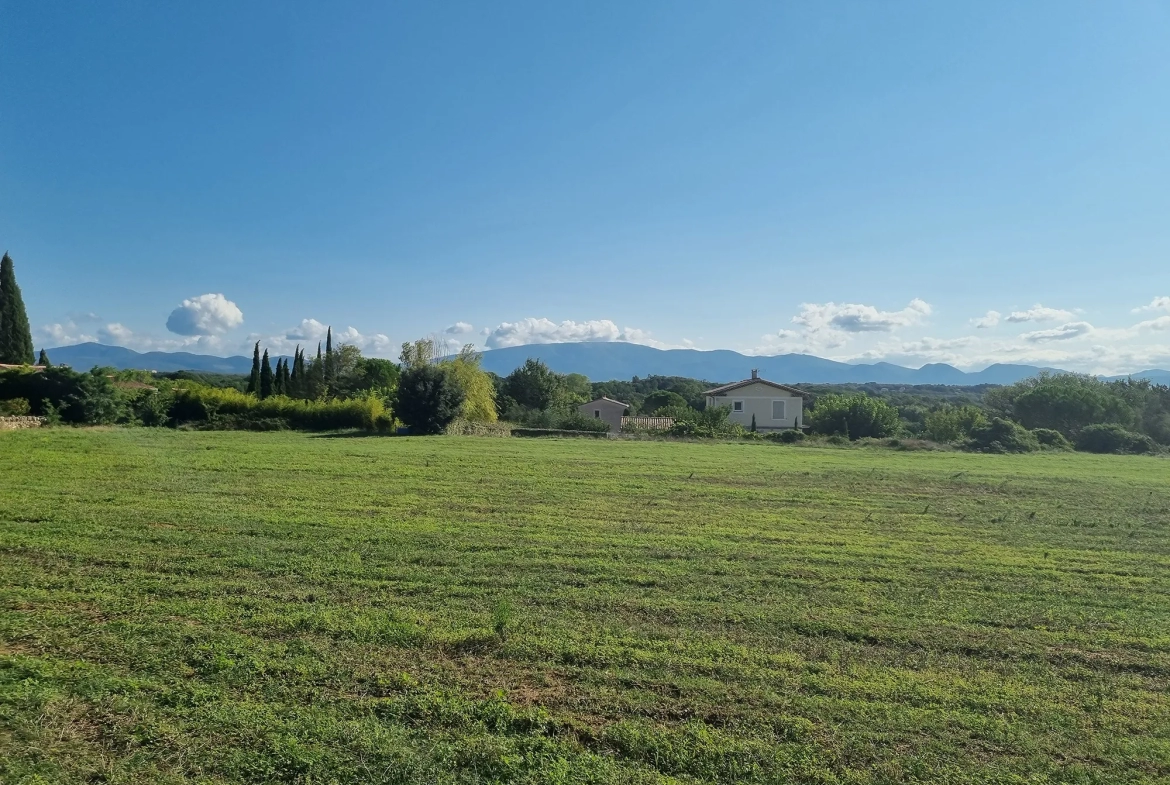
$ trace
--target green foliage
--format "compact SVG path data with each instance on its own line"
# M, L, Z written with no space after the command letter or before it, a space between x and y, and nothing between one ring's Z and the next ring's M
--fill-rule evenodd
M491 378L480 366L480 355L473 345L467 345L456 357L441 362L440 367L450 378L452 383L460 390L463 399L458 416L463 419L474 422L495 422L498 418L495 396L495 387Z
M262 400L271 397L274 393L274 386L273 381L274 375L267 349L264 349L260 371L259 396Z
M370 389L391 391L397 388L400 371L399 366L390 360L379 358L361 358L357 369L362 389Z
M563 430L572 431L607 432L611 429L609 424L600 419L586 416L574 409L559 418L552 427Z
M648 395L641 403L638 409L639 413L648 416L655 416L665 409L677 410L682 407L688 407L687 399L672 390L659 390Z
M148 427L160 427L168 425L170 421L170 411L174 403L174 399L172 395L156 390L143 390L130 398L129 405L134 421Z
M237 428L251 422L268 421L283 421L285 427L302 430L373 429L378 418L386 412L383 402L375 396L343 400L315 401L301 400L278 396L260 399L233 389L204 387L187 382L177 389L169 413L171 420L177 424L191 423L216 428Z
M670 431L671 435L691 437L727 437L742 436L746 431L739 425L729 421L730 408L725 406L715 406L699 411L690 409L679 411L674 424Z
M967 445L969 449L981 452L1000 453L1021 453L1032 452L1040 449L1040 443L1034 434L1013 421L998 417L973 429Z
M775 441L787 444L792 444L805 440L805 435L801 430L795 429L785 429L765 434L764 438Z
M0 400L0 416L29 416L32 412L30 404L28 400L24 398L15 398L6 400Z
M1076 449L1083 452L1098 453L1139 454L1155 452L1156 448L1152 439L1147 436L1130 431L1117 424L1103 423L1088 426L1082 429L1076 438Z
M51 367L52 365L46 350L43 347L40 351L38 359L36 364L43 367Z
M988 406L1003 416L1010 416L1028 429L1043 428L1056 430L1073 439L1080 430L1090 425L1103 423L1132 424L1134 420L1133 408L1109 384L1090 376L1074 374L1045 374L1009 386L989 391L985 397Z
M19 287L16 280L13 260L6 252L0 260L0 364L31 365L34 359L34 350L29 322Z
M957 406L946 404L925 415L923 433L927 438L940 443L958 442L969 437L975 429L986 424L987 419L982 410L972 405Z
M1057 450L1072 450L1072 445L1065 436L1058 431L1050 429L1033 429L1032 433L1042 447Z
M502 642L506 640L509 627L513 624L514 616L514 609L512 604L505 596L497 599L493 605L491 614L492 620L492 629L497 638Z
M153 379L154 384L166 381L191 381L203 386L236 389L242 392L246 391L250 376L237 374L225 374L209 372L183 370L181 371L157 373Z
M412 434L421 435L440 434L458 416L464 399L462 390L445 370L433 364L407 366L400 376L395 408L396 416L411 429Z
M254 344L254 352L251 372L246 392L255 395L259 395L261 387L261 365L259 341Z
M56 366L40 372L25 369L0 371L0 400L22 398L29 401L33 415L45 415L46 407L51 406L63 423L73 424L106 425L129 421L130 417L126 396L119 392L107 374L108 369L96 368L87 373L77 373L68 368Z
M557 401L561 386L560 378L538 359L528 358L524 364L505 377L503 387L504 394L518 405L527 409L544 410L549 409Z
M816 434L839 435L855 440L862 438L881 438L894 435L899 430L899 419L897 410L884 401L864 395L841 395L832 394L822 396L816 400L814 408L807 418L808 423Z

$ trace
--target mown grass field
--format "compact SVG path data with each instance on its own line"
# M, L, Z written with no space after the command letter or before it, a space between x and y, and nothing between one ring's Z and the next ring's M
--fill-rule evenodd
M1170 781L1170 460L1049 453L1017 457L730 444L452 438L332 438L306 435L61 429L0 433L0 783L318 783L987 782L1150 783Z

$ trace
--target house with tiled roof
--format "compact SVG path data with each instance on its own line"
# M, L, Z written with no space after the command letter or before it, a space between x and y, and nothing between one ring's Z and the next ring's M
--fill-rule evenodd
M803 404L806 393L796 388L760 378L757 370L752 370L750 378L705 391L707 406L727 406L730 410L728 420L750 429L754 417L757 431L764 432L803 427Z

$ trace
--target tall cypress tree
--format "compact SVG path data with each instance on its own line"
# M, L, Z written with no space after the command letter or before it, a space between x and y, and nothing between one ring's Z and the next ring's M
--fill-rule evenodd
M268 352L266 348L263 354L260 370L260 398L263 399L270 397L273 393L273 370L270 361Z
M300 363L300 348L299 345L295 348L287 394L294 396L298 393L300 377L299 369Z
M29 322L19 287L16 281L13 260L6 252L0 260L0 364L32 364L34 360L34 350Z
M283 359L278 358L277 364L275 370L273 380L273 394L278 395L286 395L284 383L284 378L283 373L284 363Z
M291 396L292 390L292 384L289 364L289 360L285 357L283 364L281 373L283 390L286 396Z
M47 368L53 366L49 359L47 352L43 347L40 351L39 357L37 361L37 365Z
M251 373L247 389L247 393L252 394L259 394L260 387L261 363L260 358L259 341L257 341L254 347L254 352Z
M334 358L332 344L331 325L327 329L324 373L326 380L332 382L334 377Z

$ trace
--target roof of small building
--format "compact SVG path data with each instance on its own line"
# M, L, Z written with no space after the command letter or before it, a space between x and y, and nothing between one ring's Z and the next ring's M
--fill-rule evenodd
M619 401L609 398L606 396L602 396L602 397L595 399L584 404L586 406L602 402L606 402L616 404L626 408L630 408L630 404Z
M805 396L810 394L797 388L781 384L757 377L751 378L728 384L705 391L703 395L712 396L722 395L745 386L758 383L789 392L796 395Z

